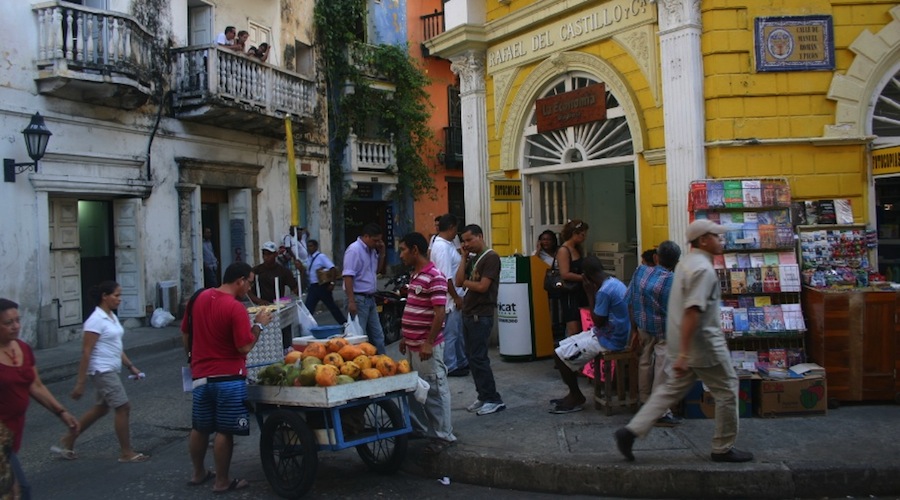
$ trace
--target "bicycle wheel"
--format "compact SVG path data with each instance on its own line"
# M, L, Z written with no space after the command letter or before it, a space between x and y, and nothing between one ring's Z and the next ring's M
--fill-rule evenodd
M303 418L294 411L284 410L276 410L266 419L261 432L260 443L260 456L264 472L269 483L275 492L284 498L300 498L310 490L315 480L318 462L317 455L318 448L315 436Z
M356 446L357 451L364 463L374 472L381 474L393 474L399 469L406 454L408 442L408 434L404 434L381 439ZM389 400L383 400L366 406L363 434L381 432L387 432L403 428L404 422L402 413L395 403Z

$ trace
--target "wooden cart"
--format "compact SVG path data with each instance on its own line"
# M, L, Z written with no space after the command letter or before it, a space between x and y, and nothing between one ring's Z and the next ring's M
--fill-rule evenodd
M252 385L248 387L248 400L253 406L261 429L260 454L263 469L269 483L277 494L285 498L299 498L311 489L316 477L318 461L317 452L323 450L336 451L354 447L361 458L372 471L383 474L391 474L397 471L405 458L411 428L407 393L416 389L418 377L416 371L412 373L330 387L285 387Z

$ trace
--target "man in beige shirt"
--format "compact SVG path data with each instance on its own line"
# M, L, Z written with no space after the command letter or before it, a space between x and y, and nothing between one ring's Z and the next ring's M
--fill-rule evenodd
M647 435L660 415L683 398L699 378L709 388L716 402L715 423L711 459L717 462L745 462L753 460L753 454L734 448L738 430L738 379L732 365L727 343L721 328L719 283L712 262L713 256L723 254L723 235L727 228L707 220L696 220L688 226L687 238L692 248L690 253L678 264L669 300L666 332L672 370L666 383L651 394L650 398L626 426L616 431L615 437L619 451L630 461L634 460L632 449L635 439Z

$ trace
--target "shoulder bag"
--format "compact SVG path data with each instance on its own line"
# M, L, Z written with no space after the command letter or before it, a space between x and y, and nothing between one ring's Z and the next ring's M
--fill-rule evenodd
M550 269L546 270L544 281L544 288L551 297L558 297L564 294L573 292L580 285L578 282L568 281L563 279L557 266L557 259L554 257L553 263Z

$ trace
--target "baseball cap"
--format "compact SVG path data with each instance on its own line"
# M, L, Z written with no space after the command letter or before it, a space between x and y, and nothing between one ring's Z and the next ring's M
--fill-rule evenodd
M693 241L707 233L711 233L720 235L727 232L727 228L723 226L706 219L699 219L692 222L688 227L686 234L688 242Z
M266 242L262 245L261 250L266 251L273 253L277 252L278 248L274 242L270 241Z

